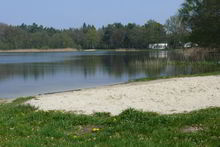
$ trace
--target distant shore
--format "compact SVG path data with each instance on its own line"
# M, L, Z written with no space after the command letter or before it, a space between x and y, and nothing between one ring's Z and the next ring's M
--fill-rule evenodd
M132 48L128 49L123 48L113 49L84 49L68 48L61 48L59 49L8 49L6 50L0 49L0 53L24 53L45 52L69 52L84 51L88 52L97 51L116 51L120 52L135 51L148 51L153 49L136 49ZM157 51L159 50L154 50Z
M79 49L69 48L64 48L62 49L16 49L4 50L0 50L0 53L14 53L18 52L22 53L27 52L66 52L79 51Z

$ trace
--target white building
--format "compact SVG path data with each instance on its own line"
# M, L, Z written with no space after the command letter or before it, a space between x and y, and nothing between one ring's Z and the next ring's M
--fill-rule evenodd
M149 44L149 48L152 49L164 49L168 48L168 43L156 43L154 44Z

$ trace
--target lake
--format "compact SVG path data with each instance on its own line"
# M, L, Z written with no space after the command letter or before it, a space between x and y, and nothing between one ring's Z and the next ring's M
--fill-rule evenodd
M92 52L65 52L43 53L0 53L0 98L14 98L24 96L29 96L41 94L87 88L100 86L120 83L139 78L148 77L153 77L168 76L184 74L190 74L210 72L219 69L219 66L214 64L194 64L192 59L188 59L184 56L173 51L141 51L129 52L107 51L96 51ZM184 61L188 61L188 64L178 64ZM210 57L210 61L214 59Z

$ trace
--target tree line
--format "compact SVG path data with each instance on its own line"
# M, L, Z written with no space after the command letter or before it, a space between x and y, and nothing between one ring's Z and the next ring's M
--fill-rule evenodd
M92 25L88 25L84 23L82 27L78 28L60 29L50 28L34 23L31 25L27 25L23 24L18 26L12 26L4 24L0 24L0 49L15 49L42 48L70 48L89 49L100 48L104 49L117 48L147 48L150 43L166 42L167 40L166 31L164 25L150 19L145 25L139 25L132 23L125 25L118 23L110 24L98 29Z
M136 48L140 49L149 47L149 44L158 43L168 43L170 48L179 48L183 47L184 43L191 41L205 47L219 47L220 43L220 0L185 0L177 14L169 18L164 25L150 19L145 25L138 25L134 23L129 23L125 25L118 23L110 24L97 29L95 26L84 23L81 28L58 29L47 27L34 23L31 25L22 24L18 26L13 26L2 23L0 23L0 49L22 49L37 48L41 49L54 48L66 48L89 49L103 49L126 48Z

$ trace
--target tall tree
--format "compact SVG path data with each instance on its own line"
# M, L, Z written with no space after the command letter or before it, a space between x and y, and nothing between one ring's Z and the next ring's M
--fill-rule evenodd
M218 0L184 0L186 1L182 4L182 8L179 11L180 16L185 24L192 32L191 39L195 42L200 43L198 44L202 46L219 47L220 45L220 1Z
M87 44L88 42L87 46L88 48L93 49L97 47L100 41L100 37L98 33L95 28L90 28L92 29L89 29L86 35L87 39Z
M167 40L169 44L170 47L173 48L179 48L184 45L182 44L188 41L189 32L183 23L182 18L177 15L173 15L175 16L172 16L166 21L165 26L166 31L167 35Z
M145 25L146 35L145 33L146 38L146 42L150 43L148 44L152 43L156 43L165 42L166 40L166 34L165 29L163 25L153 20L149 20Z

